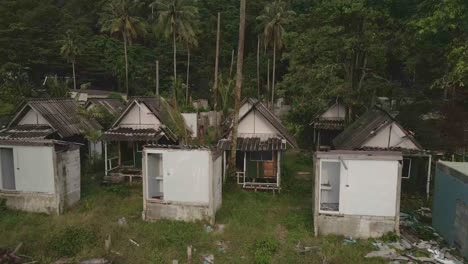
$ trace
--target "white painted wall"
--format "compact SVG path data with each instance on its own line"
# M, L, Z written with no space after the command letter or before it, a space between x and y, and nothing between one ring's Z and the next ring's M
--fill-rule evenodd
M50 125L50 123L45 120L44 117L33 109L30 109L26 114L19 122L20 125L30 124L37 125Z
M321 115L321 118L330 119L345 119L346 111L346 109L343 104L337 103L332 106L326 111Z
M264 118L262 114L254 110L250 112L247 116L244 117L239 124L238 129L238 136L241 136L241 134L280 134L278 130L266 119Z
M126 127L151 128L158 129L161 124L160 120L156 117L144 103L133 104L132 108L128 112L120 121L116 126L122 127Z
M163 161L163 177L164 201L181 202L209 205L211 192L210 190L211 182L210 184L212 169L209 167L212 165L210 151L204 150L187 150L155 149L146 149L144 153L161 153ZM148 163L147 167L151 168ZM145 179L144 184L147 184Z
M405 137L406 136L402 129L395 123L397 122L393 122L383 129L380 130L376 135L369 138L362 146L365 147L380 147L384 148L391 147L399 147L407 149L419 149L418 146L413 143L409 138ZM389 142L389 137L390 139L390 145Z
M198 114L196 113L182 113L186 126L190 128L192 131L192 137L195 138L197 137L198 119Z
M16 146L0 145L0 147L13 148L15 175L16 191L33 192L40 192L52 194L55 193L54 178L54 162L53 164L54 148L51 146Z
M347 169L341 162L340 171L340 196L339 213L346 215L369 216L394 216L398 213L396 211L397 195L397 188L399 177L399 161L395 160L348 160L344 159Z
M248 101L247 101L240 107L239 112L239 118L241 118L254 106Z

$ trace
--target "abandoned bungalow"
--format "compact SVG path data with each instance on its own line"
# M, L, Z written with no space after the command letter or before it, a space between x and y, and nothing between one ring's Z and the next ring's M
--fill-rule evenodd
M26 140L18 139L0 140L0 199L5 199L8 208L32 212L37 212L51 214L59 214L63 212L65 208L71 207L80 200L80 156L79 145L74 143L61 141L42 139L32 139Z
M314 198L314 231L316 236L331 234L349 236L357 238L379 237L389 232L399 233L400 188L401 180L401 165L402 157L401 152L381 151L343 151L334 150L326 152L316 152L314 159L315 183Z
M143 176L143 184L144 196L143 203L144 207L143 214L143 219L149 221L160 219L171 219L189 221L203 220L214 224L215 216L216 211L220 208L222 201L222 153L215 149L201 146L180 146L158 145L146 145L143 151L143 161L144 165Z
M337 136L344 130L346 114L346 107L342 103L338 101L334 101L333 103L329 104L325 111L320 112L316 117L310 124L312 128L312 142L314 142L314 150L328 150L332 147L332 143L333 139Z
M94 131L103 129L96 120L82 117L79 113L79 107L78 103L71 99L34 99L26 102L16 114L8 125L6 129L0 132L0 140L27 140L50 139L80 143L86 145L82 148L82 153L86 153L90 142L85 137L86 131Z
M135 176L141 178L143 146L149 144L167 144L171 145L179 143L180 138L177 134L178 128L176 123L179 121L173 119L178 115L176 114L163 98L158 99L154 97L137 97L131 99L125 110L121 114L114 123L109 130L104 132L105 174L106 178L113 181L121 181L127 176L131 182ZM179 122L185 123L181 116Z
M298 147L297 143L295 139L282 124L280 120L266 107L256 99L249 98L243 100L240 108L238 130L236 167L238 184L242 185L245 189L274 190L272 191L280 190L281 176L281 162L282 154L286 149L288 145L292 147ZM224 170L223 174L225 177L226 171L226 160L230 153L232 122L228 126L224 138L218 142L218 148L224 151Z
M429 194L430 187L431 173L430 169L432 156L429 152L425 151L421 145L416 140L411 132L407 130L396 121L395 117L382 108L377 107L373 107L360 117L333 140L334 147L338 150L365 150L388 151L401 151L403 154L403 161L402 176L403 182L402 187L405 192L420 192Z

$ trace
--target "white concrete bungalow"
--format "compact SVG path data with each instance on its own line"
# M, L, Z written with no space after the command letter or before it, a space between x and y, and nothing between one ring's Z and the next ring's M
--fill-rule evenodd
M183 117L177 113L165 102L163 98L159 99L152 97L134 97L130 102L122 113L117 119L109 130L105 131L103 139L105 152L105 174L107 178L113 181L121 181L124 177L128 177L132 181L133 177L137 177L141 178L142 156L143 146L149 144L178 144L180 139L176 134L177 122L175 118L180 117L179 122L184 123Z
M337 100L332 103L330 103L326 109L318 114L317 114L315 118L309 125L312 126L312 139L314 143L314 150L329 150L333 146L332 141L337 136L344 130L346 114L346 107L339 101Z
M401 167L402 156L400 152L383 151L379 152L365 151L331 151L327 152L316 152L314 159L315 176L314 205L314 231L316 236L332 234L360 238L379 237L389 232L399 233L400 191L401 183Z
M398 151L403 153L403 162L402 175L403 183L402 187L404 192L417 192L424 193L424 190L429 196L431 176L431 154L425 150L414 137L412 132L406 129L396 120L394 115L379 107L373 107L350 125L332 141L336 150L361 150L384 151Z
M143 219L149 221L160 219L169 219L189 221L203 220L214 224L216 211L221 207L222 199L222 157L221 152L211 148L190 146L146 145L143 151L143 188L144 192L143 205Z
M280 120L266 107L262 103L255 99L249 98L242 101L239 114L236 167L238 184L242 185L244 189L274 190L272 191L280 190L281 176L281 162L282 154L286 149L288 145L292 147L297 147L297 143L295 139L282 124ZM218 142L218 148L224 151L225 162L230 154L232 129L232 122L228 121L225 137Z
M20 140L0 140L0 199L6 199L6 204L9 208L31 212L37 212L51 214L59 214L63 212L65 208L71 207L80 200L80 160L79 145L67 142L50 140L32 140L28 141Z

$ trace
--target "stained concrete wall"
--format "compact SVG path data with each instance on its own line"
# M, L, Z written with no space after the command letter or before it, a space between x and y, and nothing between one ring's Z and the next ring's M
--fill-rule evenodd
M222 193L222 157L216 157L213 161L213 154L211 150L203 149L198 149L194 150L186 149L145 148L143 154L143 178L144 202L143 219L149 221L160 219L170 219L190 221L201 220L209 221L213 223L216 211L221 205ZM157 153L162 155L163 179L164 198L160 200L150 198L149 192L148 176L153 174L148 169L160 169L148 163L156 159L148 159L148 153L154 154Z
M371 238L380 237L386 233L395 231L395 217L362 216L353 216L349 215L335 216L321 214L318 217L317 225L319 226L318 231L318 235L327 235L332 234L337 235L350 236L354 238Z
M15 169L17 182L17 186L16 190L0 190L0 198L6 199L6 206L12 209L50 214L63 212L63 209L76 203L80 198L80 160L79 147L75 145L65 146L61 145L62 150L56 152L54 145L34 146L15 146L1 146L4 147L11 147L15 156ZM27 185L22 183L27 182Z
M314 230L316 235L334 234L364 238L381 236L388 232L393 231L399 234L399 217L401 182L401 166L399 162L402 158L401 153L352 151L342 152L318 152L314 158L315 174L315 182L321 183L321 162L326 161L340 162L340 188L339 207L338 211L320 211L320 184L315 185L314 196Z
M76 204L80 199L81 188L80 179L80 153L79 148L75 147L66 151L58 151L56 154L56 186L59 197L60 204L59 205L60 212L63 212L63 208L68 208Z
M12 148L13 150L14 165L16 189L17 191L28 192L37 192L53 194L55 193L54 184L54 180L53 147L49 146L29 146L7 145L0 145L1 148Z

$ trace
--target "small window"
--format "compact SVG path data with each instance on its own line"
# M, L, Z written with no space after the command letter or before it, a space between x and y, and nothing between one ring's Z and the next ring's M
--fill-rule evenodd
M405 158L403 159L402 174L402 179L408 179L410 178L411 170L412 160L409 158Z
M255 152L250 152L249 156L251 161L272 161L273 159L273 152L271 151L259 151Z

